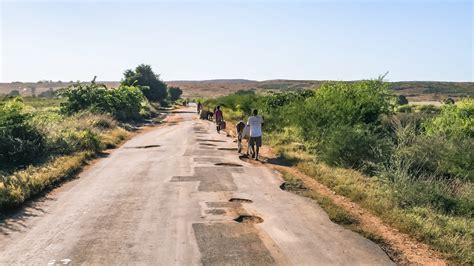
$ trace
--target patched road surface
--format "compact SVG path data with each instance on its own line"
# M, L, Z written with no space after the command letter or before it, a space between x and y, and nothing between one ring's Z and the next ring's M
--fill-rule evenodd
M23 210L0 221L0 264L35 264L44 265L77 264L217 265L369 265L387 265L392 263L385 253L375 244L359 235L331 222L319 206L310 200L279 189L282 181L278 174L262 166L255 166L239 160L235 143L223 133L217 134L212 123L198 119L193 107L177 112L175 122L140 134L80 174L78 179L66 183Z

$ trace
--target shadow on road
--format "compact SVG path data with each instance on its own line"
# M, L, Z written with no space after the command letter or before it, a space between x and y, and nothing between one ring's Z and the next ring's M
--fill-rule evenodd
M39 207L46 202L55 201L55 199L46 196L42 196L44 197L34 199L26 203L18 209L7 211L0 213L0 235L9 235L9 232L18 232L23 230L27 228L26 223L30 218L36 217L47 213L43 208Z
M41 206L48 202L57 200L49 195L49 193L56 188L61 186L65 183L78 178L78 174L83 170L84 166L91 165L95 161L89 161L82 167L80 167L60 180L52 184L47 188L46 188L40 193L31 197L29 200L17 207L0 211L0 235L7 235L13 231L20 231L26 228L26 221L30 218L38 216L47 213ZM106 158L110 156L110 154L106 152L99 152L93 158L100 159Z

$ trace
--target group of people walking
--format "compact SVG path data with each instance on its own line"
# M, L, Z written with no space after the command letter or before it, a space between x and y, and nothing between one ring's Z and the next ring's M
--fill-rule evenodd
M237 138L238 152L241 153L242 152L243 144L242 143L243 139L247 139L247 155L249 155L256 160L259 160L259 152L262 145L262 127L264 123L263 117L258 115L258 110L256 109L252 111L252 115L248 119L246 124L243 117L235 126L237 134ZM223 113L220 106L217 106L214 110L213 114L214 120L216 124L216 129L218 133L226 127L226 122L225 124ZM198 101L197 107L197 111L200 115L203 110L203 105Z

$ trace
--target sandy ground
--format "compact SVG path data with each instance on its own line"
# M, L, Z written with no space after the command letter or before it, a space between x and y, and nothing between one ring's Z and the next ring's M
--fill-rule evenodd
M80 174L78 178L61 186L29 206L1 221L0 226L0 264L88 264L223 265L261 265L265 264L296 265L388 265L394 264L377 245L359 235L331 222L324 211L312 201L280 189L281 180L279 174L264 166L250 164L239 160L235 145L224 133L217 134L211 122L198 120L193 107L181 111L171 118L168 125L145 131L133 138Z

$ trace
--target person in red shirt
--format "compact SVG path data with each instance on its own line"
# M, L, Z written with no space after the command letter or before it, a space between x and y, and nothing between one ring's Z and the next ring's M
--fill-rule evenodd
M220 106L217 106L216 110L214 114L214 118L215 118L217 132L220 133L221 127L221 122L223 122L223 114L220 108Z

